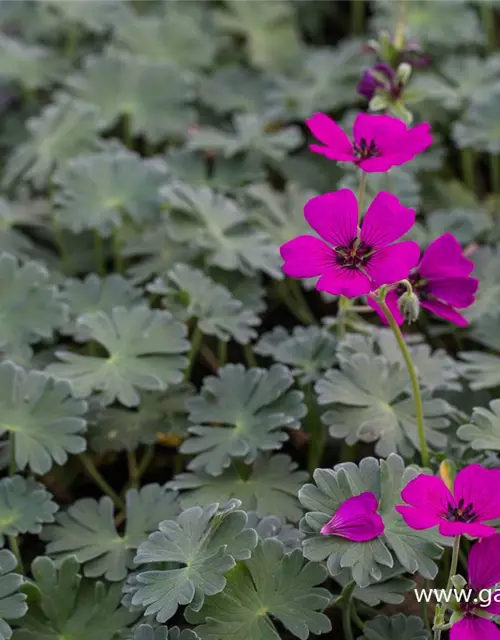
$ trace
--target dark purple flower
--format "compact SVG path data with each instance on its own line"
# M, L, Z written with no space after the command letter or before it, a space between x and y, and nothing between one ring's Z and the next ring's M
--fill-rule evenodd
M357 542L369 541L381 535L384 531L384 524L381 516L377 513L378 505L378 501L375 495L370 492L364 492L357 496L352 497L343 502L332 517L321 529L320 533L323 535L333 535L345 538L352 541Z
M371 100L375 93L377 88L383 88L390 92L393 97L396 97L400 94L395 82L395 72L387 63L376 63L373 68L365 69L357 89L358 93Z

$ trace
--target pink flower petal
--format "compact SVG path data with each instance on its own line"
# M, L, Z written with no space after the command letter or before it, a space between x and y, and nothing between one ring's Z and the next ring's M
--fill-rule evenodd
M479 280L474 278L462 276L439 279L434 279L430 280L426 288L426 292L430 295L443 301L457 308L466 308L472 305L475 300L474 295L479 287Z
M371 288L371 284L369 278L359 270L344 268L337 266L326 271L316 284L317 291L324 291L333 295L343 295L349 298L355 298L367 294Z
M450 640L500 640L500 631L496 625L491 621L477 616L471 615L463 618L453 625L450 631Z
M464 327L469 325L469 321L451 307L451 306L436 300L422 300L421 298L420 303L421 307L424 308L438 316L459 326Z
M390 155L382 155L374 157L363 159L359 161L359 166L361 170L367 173L384 173L388 171L393 167L403 164L407 161L413 159L413 154L409 157L402 156L398 157Z
M376 496L370 492L365 492L359 495L351 497L344 502L340 506L329 522L324 525L321 530L321 534L326 535L336 535L357 542L367 541L375 538L381 535L384 531L384 524L381 516L377 513L378 503Z
M321 240L312 236L303 235L293 239L281 246L280 251L282 257L285 262L282 268L284 273L289 276L295 278L302 278L313 277L321 275L335 264L335 253L328 245Z
M493 615L500 615L500 590L496 590L491 593L491 604L482 606L480 603L478 606L479 610L486 611ZM492 538L487 538L483 540L491 539ZM498 550L495 552L498 553Z
M353 128L353 136L355 141L358 146L363 138L368 143L373 140L381 149L380 145L385 139L385 145L390 141L397 140L404 136L407 130L405 123L398 119L388 115L376 115L364 113L359 113L355 120Z
M439 526L439 533L444 536L453 537L464 534L474 538L481 538L493 535L495 533L495 529L486 525L474 522L466 523L467 522L447 521L442 520Z
M418 244L412 241L405 241L387 247L374 253L364 268L377 287L383 284L392 284L408 278L410 271L418 261L420 252Z
M404 321L403 315L399 309L398 304L398 296L395 290L390 290L386 296L385 301L396 321L398 325L402 325ZM384 325L388 325L385 315L382 311L378 302L369 296L366 299L369 306L376 311Z
M425 511L419 508L409 506L399 505L394 508L402 516L408 526L413 529L420 530L427 529L436 526L442 522L441 518L437 514Z
M352 153L348 155L340 152L334 147L328 147L315 144L309 145L309 150L313 152L324 156L331 160L339 162L356 162L357 159Z
M468 581L471 588L477 591L493 587L500 582L500 534L496 534L489 537L484 538L472 546L468 556Z
M357 238L358 212L357 198L349 188L340 190L311 198L304 207L304 216L311 227L325 240L334 246L348 246Z
M351 141L345 132L331 118L321 113L317 113L305 121L313 136L326 145L327 149L316 145L309 146L312 152L323 153L328 152L330 159L341 161L354 161L353 149Z
M402 499L408 504L421 510L427 514L434 514L441 517L447 514L449 504L454 504L453 496L442 480L437 477L424 474L419 474L404 487L401 494Z
M408 232L414 224L416 215L415 210L404 207L395 196L387 192L382 191L378 193L370 205L364 218L362 224L360 238L367 245L372 248L383 248L395 241Z
M454 486L454 496L456 506L462 499L464 507L470 504L473 504L473 510L477 517L476 522L487 522L495 519L500 518L500 470L494 469L488 469L477 464L472 464L459 471L455 479Z
M418 270L420 275L427 280L431 280L451 276L467 276L474 270L474 263L463 255L462 247L451 233L445 233L433 241L424 253L420 262Z

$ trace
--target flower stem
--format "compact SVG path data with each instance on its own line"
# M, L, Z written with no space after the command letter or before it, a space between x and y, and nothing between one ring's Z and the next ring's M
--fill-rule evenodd
M255 367L259 366L256 360L253 352L250 343L243 345L243 349L247 364L249 368Z
M127 451L127 459L129 474L129 486L132 488L137 488L139 485L139 481L137 460L135 454L135 452L131 451Z
M138 465L137 474L139 480L140 480L148 468L154 458L155 450L155 445L153 444L147 446L143 455Z
M353 621L360 630L363 631L364 629L364 623L361 619L358 613L354 604L352 601L351 606L351 616Z
M357 200L358 200L358 226L362 218L364 212L363 210L366 191L367 181L367 173L362 172L360 182Z
M451 579L457 572L460 549L461 536L459 535L454 538L452 556L446 590L450 590L453 585ZM441 605L438 605L435 611L433 628L434 630L434 640L440 640L442 630L444 629L444 611Z
M490 179L491 185L491 189L494 194L500 194L500 156L497 154L490 154L489 159Z
M304 390L305 400L307 408L307 424L308 430L311 436L308 451L308 470L311 476L315 470L320 466L323 456L325 440L325 425L322 423L318 414L317 405L312 384L311 382Z
M104 493L110 497L116 507L121 510L125 510L125 503L107 482L98 470L90 457L86 453L82 453L78 456L81 462L81 463L88 475L101 489Z
M15 474L17 466L16 463L15 440L15 434L11 431L9 434L9 476L13 476Z
M307 324L317 324L316 319L310 309L301 287L300 283L296 280L289 279L288 281L292 296L295 298L297 304L299 305L304 319Z
M462 173L464 181L469 190L475 192L475 163L474 150L467 148L461 149L461 157Z
M227 359L227 346L228 346L226 341L219 339L218 344L218 356L219 366L222 367L226 363Z
M365 15L365 5L364 0L354 0L350 3L351 5L351 32L354 34L359 34L363 33L364 29Z
M353 581L344 587L342 594L342 620L344 635L345 640L354 640L354 638L351 623L351 616L352 598L356 585L357 584Z
M496 49L496 29L494 8L489 2L485 1L479 3L484 30L487 35L487 50L493 53Z
M12 552L15 556L17 560L17 565L16 569L19 574L24 574L24 568L21 554L17 537L13 535L9 535L8 538L9 545Z
M193 331L191 339L191 348L189 354L189 363L186 369L184 377L185 381L189 381L191 376L191 375L202 340L202 333L199 327L197 325Z
M415 406L415 414L420 450L422 465L425 467L429 465L429 454L426 441L425 432L422 400L417 373L406 343L400 329L384 299L378 297L378 302L393 332L408 370L411 382Z

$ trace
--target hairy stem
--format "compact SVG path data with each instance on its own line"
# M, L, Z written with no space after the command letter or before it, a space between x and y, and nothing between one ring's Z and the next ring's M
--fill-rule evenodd
M113 489L99 472L91 458L85 453L78 454L78 456L83 467L88 475L101 489L104 493L110 497L116 507L121 510L125 510L125 503Z
M358 199L358 225L360 222L364 212L363 210L366 191L367 181L367 173L363 172L361 174L360 184L359 187L357 201Z
M255 367L259 366L256 360L250 343L243 345L243 349L246 361L249 368Z
M342 593L342 620L344 635L345 640L354 640L354 638L351 623L351 616L352 598L356 584L354 581L345 586Z
M461 536L459 535L454 538L452 556L446 590L452 589L453 584L451 580L456 573L457 572L460 549ZM444 608L440 605L438 605L435 611L433 628L434 632L434 640L440 640L442 630L448 627L444 627Z
M8 538L9 546L12 552L15 556L17 560L17 565L16 569L19 574L24 574L24 568L21 554L17 537L13 535L9 535Z
M384 299L378 298L378 302L393 332L403 357L410 377L415 405L415 414L420 450L422 464L424 467L429 465L429 454L425 434L422 397L416 369L401 331Z

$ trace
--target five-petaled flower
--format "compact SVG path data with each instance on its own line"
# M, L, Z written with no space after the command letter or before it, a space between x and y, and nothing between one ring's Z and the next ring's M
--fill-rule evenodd
M470 591L467 602L460 602L460 619L453 624L450 631L450 640L487 640L500 637L500 632L494 622L484 617L485 615L500 615L500 591L493 589L500 581L500 535L497 534L475 543L468 556L468 586ZM489 598L484 597L489 591Z
M359 230L358 225L358 206L355 194L346 188L312 198L305 206L304 212L307 222L322 239L307 235L299 236L281 246L281 255L284 260L283 270L289 277L298 278L320 277L316 284L316 289L335 295L342 295L351 298L363 295L383 284L391 284L406 278L411 268L416 265L420 252L417 242L405 241L393 244L411 228L415 219L415 211L404 207L396 197L386 192L379 192L370 205Z
M345 538L355 542L361 542L368 541L380 536L384 531L384 524L381 516L377 513L378 505L378 501L375 495L370 492L364 492L359 495L349 498L343 502L329 521L321 528L320 533L323 535L333 535Z
M332 160L343 162L353 162L366 172L386 172L394 166L401 165L411 160L418 154L426 150L432 143L432 137L429 123L422 123L412 128L408 128L404 122L388 115L373 115L362 113L358 114L353 126L354 141L351 141L345 132L334 121L324 114L318 113L306 121L311 132L324 146L314 144L309 147L311 151L321 154Z
M464 256L461 246L452 234L446 233L433 241L423 255L419 263L410 274L409 279L414 292L419 298L420 306L447 320L460 326L467 326L468 322L456 309L465 309L473 304L479 283L477 279L470 276L474 268L473 262ZM398 307L398 298L405 292L405 287L400 285L387 293L386 302L398 324L402 324L404 320L403 316ZM376 301L368 297L368 303L377 311L385 324L385 317Z
M500 470L490 469L474 464L466 467L459 472L454 481L453 492L450 491L441 478L420 474L408 483L400 494L407 505L399 505L395 508L402 516L409 527L419 530L439 526L439 532L445 536L456 536L464 534L477 538L485 537L495 534L495 528L484 523L500 517L500 493L497 488L500 481Z

